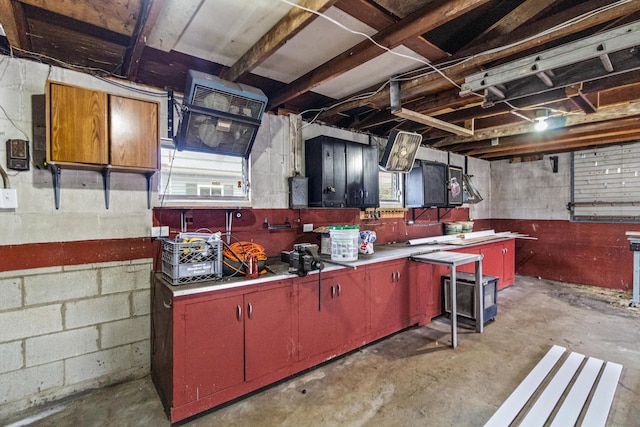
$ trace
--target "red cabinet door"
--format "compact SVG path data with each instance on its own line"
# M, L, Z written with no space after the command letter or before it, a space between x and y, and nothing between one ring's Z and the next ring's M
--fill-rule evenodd
M449 274L449 269L446 267L430 264L412 261L410 265L409 275L410 275L411 286L417 294L417 300L415 310L420 317L420 322L427 322L438 315L442 314L442 301L441 276Z
M340 271L322 274L322 305L319 311L318 275L315 274L302 279L297 279L296 284L298 295L299 315L299 359L303 360L323 353L343 348L356 339L364 336L366 319L364 276L361 271Z
M241 311L243 303L242 295L185 303L182 319L176 319L182 324L176 325L176 334L184 334L184 347L176 350L184 352L180 358L184 363L176 367L182 375L184 387L184 400L174 395L174 405L197 400L205 396L244 382L244 329Z
M289 365L297 360L297 309L292 280L266 285L255 292L244 295L245 335L245 379L249 381Z
M471 254L481 254L481 249L477 247L461 247L453 249L454 252L457 252ZM475 263L469 263L457 267L457 271L460 271L470 273L475 273ZM446 275L450 275L450 272L447 272Z
M367 266L368 293L368 299L370 303L370 328L372 332L378 331L385 332L392 329L399 330L408 325L411 315L411 296L409 284L408 262L405 258L401 260L391 261Z
M498 290L503 288L514 284L515 280L515 239L511 239L503 242L503 279L499 283Z
M483 255L482 270L483 275L495 276L499 278L498 284L499 288L502 287L503 277L503 248L502 241L498 243L489 244L481 246L481 254Z

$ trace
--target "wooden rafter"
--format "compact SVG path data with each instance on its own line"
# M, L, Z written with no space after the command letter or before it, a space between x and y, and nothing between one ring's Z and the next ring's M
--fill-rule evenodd
M106 2L103 0L84 0L80 2L73 0L21 0L21 2L42 9L83 22L121 34L131 36L135 28L137 16L141 9L142 0L113 0ZM82 3L81 7L77 3Z
M27 34L28 24L24 12L22 4L18 1L14 0L0 0L0 22L2 25L8 40L11 46L30 51L31 49L31 45Z
M636 12L640 10L640 2L630 2L618 5L598 14L588 17L573 25L557 28L540 37L527 39L540 33L540 28L552 28L573 18L587 13L598 7L610 5L610 0L595 0L579 4L571 8L542 20L524 25L512 33L497 37L484 45L458 53L451 58L466 58L472 55L476 55L465 61L451 67L444 72L447 76L457 82L461 82L467 73L474 72L484 64L511 56L527 50L626 15ZM403 100L438 92L451 87L451 83L444 79L438 74L433 73L413 80L402 85ZM389 103L390 92L388 88L367 99L345 102L334 108L324 113L320 117L335 114L372 103ZM504 49L481 54L487 50L511 44L518 40L527 40L523 43Z
M484 43L494 37L510 33L543 11L558 0L526 0L512 11L494 24L477 37L464 48L466 49Z
M378 31L382 30L398 21L366 0L338 0L334 6L343 11ZM449 54L427 40L422 35L412 39L408 39L402 44L431 61L436 61L448 57Z
M123 74L130 80L135 81L137 76L137 72L140 60L148 37L155 24L164 4L164 0L143 0L142 9L137 22L133 37L134 39L127 50L123 64Z
M441 2L437 7L430 3L401 20L374 35L373 39L378 43L390 49L397 47L408 39L414 38L430 30L442 25L487 2L489 0L457 0L446 2ZM270 100L269 108L273 108L290 100L339 75L380 55L385 51L372 43L368 40L364 40L355 46L340 54L319 67L307 73L290 84L283 90L275 94Z
M314 20L318 16L314 14L293 6L290 11L223 74L224 78L231 81L235 81L251 71L277 50L280 47ZM323 12L333 5L337 0L301 0L299 5L308 9L314 10L318 12Z

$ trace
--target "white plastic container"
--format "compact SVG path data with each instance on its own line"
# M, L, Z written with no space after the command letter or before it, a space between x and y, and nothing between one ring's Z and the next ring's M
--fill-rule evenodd
M359 236L359 226L355 225L349 225L339 226L330 226L329 230L331 241L331 259L334 261L356 261L358 258Z

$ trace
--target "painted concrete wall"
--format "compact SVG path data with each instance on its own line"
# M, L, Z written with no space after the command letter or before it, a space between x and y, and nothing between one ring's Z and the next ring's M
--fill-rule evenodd
M38 168L43 158L35 155L29 172L9 171L11 187L18 191L18 209L0 211L0 254L21 253L20 257L0 257L0 326L0 417L24 408L90 388L149 373L149 277L153 268L151 243L152 210L147 209L146 182L142 175L113 172L109 210L105 209L102 175L94 171L62 170L61 209L55 210L51 171ZM29 139L32 153L44 153L45 135L44 121L34 111L44 112L45 81L49 79L123 95L159 101L161 108L161 136L166 137L167 109L164 92L144 93L112 84L84 74L19 59L0 57L0 104L5 111L0 111L0 164L6 165L5 139ZM366 143L368 136L315 124L304 127L298 136L292 131L289 117L265 115L254 145L251 166L252 181L251 202L253 209L282 209L288 206L288 178L295 169L295 160L301 153L301 141L321 133ZM74 262L74 254L66 255L62 243L69 243L78 250L91 253L100 246L106 262ZM483 194L489 195L490 163L470 159L469 168L481 184ZM40 261L66 259L48 263L42 268L25 268L22 261L36 253ZM446 153L433 150L421 150L426 158L446 162ZM490 215L489 202L472 207L474 217ZM404 220L393 223L390 238L397 238L399 227L407 228ZM122 247L145 248L144 253L130 253ZM452 156L452 163L462 166L465 160L460 156ZM158 205L155 176L152 206ZM109 257L116 244L120 251L117 259ZM409 237L426 229L405 231Z
M566 205L570 202L571 164L571 153L566 153L553 155L558 157L558 172L553 174L550 156L545 155L542 160L522 163L511 163L507 160L490 162L491 202L491 218L510 219L527 219L570 220L570 215Z

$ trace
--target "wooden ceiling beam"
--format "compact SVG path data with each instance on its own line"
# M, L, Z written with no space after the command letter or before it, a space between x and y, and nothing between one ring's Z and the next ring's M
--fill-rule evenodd
M596 123L566 128L555 129L551 131L541 132L536 132L499 139L499 144L490 146L485 143L485 146L476 148L468 152L469 155L476 155L490 153L512 152L515 149L532 149L555 145L564 145L588 139L613 137L640 131L640 125L637 117L630 118L601 123Z
M597 8L610 5L610 0L595 0L581 3L571 8L539 21L524 25L512 33L497 37L484 45L462 51L458 53L448 60L468 58L466 60L445 70L444 74L460 84L467 73L476 71L485 64L517 54L544 44L627 15L640 11L640 2L630 2L618 5L598 14L593 15L569 26L559 27L539 37L531 38L540 33L540 28L552 28L571 19L588 13ZM409 100L418 96L422 96L451 88L451 83L435 72L427 75L413 79L402 86L403 99ZM320 116L335 114L372 103L390 103L390 90L386 88L370 98L343 103ZM488 51L492 49L512 44L519 40L526 40L521 43L498 51Z
M366 0L340 0L334 5L339 9L368 25L378 31L382 30L398 21L388 14L382 11ZM450 56L449 54L427 40L422 36L407 40L402 44L431 61L436 61Z
M317 15L306 11L296 7L292 7L288 13L237 60L221 77L231 81L235 81L250 72L294 36L316 19ZM338 0L301 0L298 4L303 7L322 13L334 4Z
M141 13L138 15L138 19L134 33L132 42L126 52L123 62L123 70L122 74L132 81L136 81L139 64L147 39L153 28L164 5L164 0L143 0Z
M631 130L613 132L610 134L594 135L590 137L585 137L570 143L564 143L560 144L553 142L524 147L515 147L512 149L499 152L484 152L480 154L472 154L472 151L466 153L467 155L487 160L532 154L539 154L543 153L547 154L574 151L581 148L585 148L598 145L612 144L632 141L637 140L636 136L639 129L629 129Z
M441 2L437 5L429 3L396 23L391 25L373 36L374 41L391 50L408 40L440 26L486 3L489 0L456 0L454 1ZM345 51L322 65L300 77L270 99L269 108L274 108L312 89L320 84L346 72L377 57L385 52L369 40L365 40Z
M129 36L133 34L137 20L138 15L141 10L143 0L113 0L109 1L99 0L84 0L80 2L68 0L21 0L22 3L39 8L83 22L115 32Z
M28 25L21 2L14 0L0 0L0 22L4 30L10 45L17 48L29 51L32 50L30 41L28 35Z
M494 37L501 36L509 33L515 30L530 20L553 4L556 0L526 0L505 16L486 30L463 48L465 50L484 43Z

